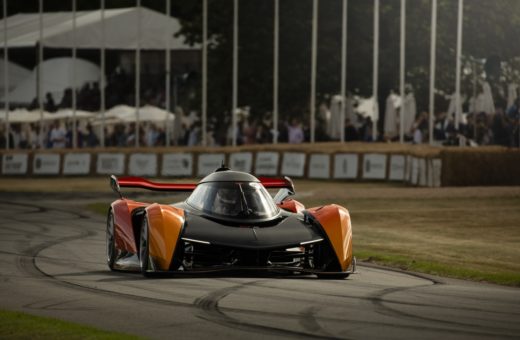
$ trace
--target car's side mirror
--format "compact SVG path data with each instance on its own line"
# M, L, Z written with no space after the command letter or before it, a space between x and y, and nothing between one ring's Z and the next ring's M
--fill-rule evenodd
M274 197L273 199L275 203L275 204L279 204L289 197L295 194L294 192L286 188L281 188Z
M123 198L122 194L121 193L119 184L117 179L116 176L112 175L110 177L110 185L113 191L118 194L121 199Z

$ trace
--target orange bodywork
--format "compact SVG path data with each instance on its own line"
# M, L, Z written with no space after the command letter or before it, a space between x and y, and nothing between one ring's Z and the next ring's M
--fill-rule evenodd
M167 205L153 204L146 208L149 230L149 253L159 270L168 270L174 253L176 245L184 223L184 210Z
M284 210L289 211L295 213L299 213L305 210L305 206L301 203L295 200L291 199L287 199L278 204L278 207Z
M350 216L348 210L340 206L332 204L326 206L308 209L309 213L313 215L320 223L327 235L333 247L340 264L342 271L346 271L352 261L352 230Z
M132 253L137 253L137 249L132 227L131 215L132 211L137 208L149 205L150 204L125 199L121 199L111 203L114 219L114 226L116 230L115 235L115 244L117 249L122 249Z

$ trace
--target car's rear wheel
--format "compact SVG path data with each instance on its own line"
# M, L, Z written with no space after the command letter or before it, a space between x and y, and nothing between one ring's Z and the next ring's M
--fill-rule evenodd
M139 252L139 261L141 272L144 276L150 276L149 266L150 268L149 251L149 229L146 214L142 220L140 233Z
M106 247L107 261L108 267L112 270L116 269L114 267L117 256L117 250L115 246L115 233L114 218L113 213L111 208L108 213L107 219L106 234Z

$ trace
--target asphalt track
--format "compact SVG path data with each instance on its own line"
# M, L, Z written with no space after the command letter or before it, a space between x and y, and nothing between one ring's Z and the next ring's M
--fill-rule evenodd
M441 339L520 338L520 289L455 280L436 278L363 265L358 266L358 273L345 280L319 280L312 276L286 276L259 274L243 274L191 277L171 277L147 279L138 274L110 272L105 263L104 218L78 209L78 201L66 197L49 199L1 194L0 199L0 308L16 310L78 322L109 330L120 331L152 338L194 339L207 338L245 339L275 338L412 339Z

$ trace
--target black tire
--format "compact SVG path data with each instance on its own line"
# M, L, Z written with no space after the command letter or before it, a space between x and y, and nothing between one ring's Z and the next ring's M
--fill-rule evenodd
M115 234L114 219L112 209L110 209L107 216L106 237L106 246L107 264L111 271L115 270L114 266L117 256L117 250L115 246Z
M149 231L147 219L146 214L142 220L140 233L139 250L139 260L141 272L145 277L151 276L151 272L149 270L150 265L149 260Z
M348 273L322 273L324 274L321 273L317 274L316 274L319 279L323 279L338 280L347 278L350 274Z
M356 265L357 261L355 256L354 256L348 269L352 272L348 273L346 273L336 272L337 273L331 272L325 272L316 274L319 279L333 279L337 280L342 279L349 277L350 273L354 273L356 270Z

